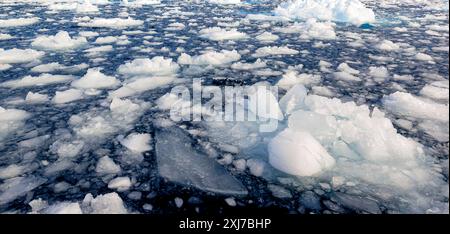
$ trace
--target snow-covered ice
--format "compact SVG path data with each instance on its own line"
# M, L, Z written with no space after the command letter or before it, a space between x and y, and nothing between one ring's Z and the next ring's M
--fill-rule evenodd
M346 22L358 25L375 22L375 15L374 11L368 8L359 0L291 0L282 3L274 10L277 15L295 19L306 19L315 18L321 20L330 20L340 22Z
M76 49L86 44L87 44L87 42L86 38L82 37L76 38L71 38L68 32L64 31L59 31L56 35L52 36L53 35L47 36L39 36L30 44L34 47L38 49L47 50L61 51L70 50Z

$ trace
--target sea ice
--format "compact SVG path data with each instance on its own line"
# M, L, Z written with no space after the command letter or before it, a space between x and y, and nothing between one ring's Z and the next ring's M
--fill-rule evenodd
M281 47L276 46L270 47L272 46L268 46L266 47L262 47L257 49L253 55L255 57L265 57L273 55L294 55L299 53L297 50L293 49L291 49L285 46L281 46Z
M151 145L150 147L151 136L150 134L146 134L132 133L125 138L121 140L120 141L121 144L131 151L137 153L142 153L146 151L148 151L152 149Z
M128 190L131 186L132 185L131 180L127 177L116 177L108 183L108 188L113 189L115 189L120 192Z
M64 83L72 80L76 77L68 75L53 75L44 73L39 76L26 76L20 79L7 81L2 83L0 83L0 87L15 88L20 88L34 86L42 86L60 83Z
M48 180L43 178L34 176L29 176L27 177L17 177L9 179L4 180L0 187L0 205L6 204L22 196L26 195L30 191L31 191L45 183Z
M300 19L304 20L314 18L324 21L328 21L347 22L352 24L359 25L366 23L371 23L375 22L375 13L358 0L291 0L282 3L274 10L274 14L293 19Z
M68 89L70 90L61 91L57 91L55 92L55 96L53 97L52 102L56 104L63 104L71 102L82 99L84 95L82 91L77 89Z
M218 66L228 64L232 62L237 61L241 58L240 54L236 51L235 50L231 51L223 50L219 52L211 51L209 51L203 54L196 56L193 57L187 54L183 53L179 56L178 61L179 64L188 65L202 65L206 66L209 65Z
M60 51L73 50L81 47L87 44L87 42L86 38L82 37L80 37L72 39L67 31L60 31L54 36L40 36L33 40L34 41L30 44L34 47L38 49L45 50L56 51Z
M120 66L117 71L121 74L128 76L144 76L148 75L163 76L176 74L179 68L178 64L172 61L172 59L167 59L161 56L158 56L151 59L145 58L139 58Z
M31 25L36 23L39 22L40 19L36 17L33 17L29 18L16 18L4 19L0 19L0 28L16 27L25 26Z
M300 176L314 176L332 167L335 163L334 158L329 155L325 148L313 137L307 132L296 131L291 129L285 129L269 142L268 146L269 156L269 162L271 165L279 170L289 174Z
M235 29L226 30L226 29L218 27L211 27L213 28L209 28L203 29L199 31L200 37L215 41L234 40L240 40L248 38L247 34L242 32L240 32Z
M159 174L170 181L192 186L202 190L223 194L243 195L247 195L247 190L243 187L241 183L232 176L219 164L213 159L208 157L206 154L202 154L191 146L191 140L185 132L177 127L171 127L173 128L163 129L156 132L156 151ZM167 147L168 144L172 147Z
M37 51L32 49L17 49L15 48L7 50L0 48L0 64L7 64L26 63L31 62L35 60L37 60L43 57L45 53L41 51Z
M83 89L106 89L113 88L119 85L121 81L117 80L114 76L108 76L102 73L100 69L96 68L90 68L84 76L79 79L73 81L71 85L76 88Z
M95 171L100 174L118 174L121 170L120 166L116 164L115 164L113 160L107 156L104 156L98 160Z
M82 27L102 28L102 27L106 28L121 29L129 27L134 27L142 25L145 22L141 20L137 20L130 18L125 19L119 18L95 18L87 22L81 22L77 24Z
M109 95L112 98L121 98L130 96L138 94L146 91L155 89L169 84L173 82L176 78L172 76L156 76L154 77L147 77L135 79L128 83L126 83L120 88L116 90L110 92Z
M117 193L114 192L106 194L99 195L94 198L91 194L87 194L83 200L82 205L82 209L88 211L83 213L102 214L127 214L128 212L123 203L123 201Z

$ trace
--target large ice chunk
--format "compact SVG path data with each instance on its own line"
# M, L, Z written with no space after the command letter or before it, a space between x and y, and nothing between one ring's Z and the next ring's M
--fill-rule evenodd
M178 64L172 61L172 59L166 59L161 56L156 56L151 59L145 58L139 58L120 66L117 71L122 74L129 76L134 76L155 75L162 76L176 74L179 68Z
M441 104L423 99L412 95L408 93L400 92L395 92L395 93L388 95L383 98L383 103L385 108L391 112L399 115L408 116L420 119L427 119L443 121L449 122L448 105Z
M87 44L87 42L86 38L82 37L80 37L72 39L67 31L60 31L54 36L40 36L35 39L31 44L33 47L44 50L56 51L60 51L71 50L81 47Z
M224 194L241 195L246 195L247 191L239 181L232 176L219 164L213 159L208 157L206 154L202 154L191 146L191 139L182 129L175 127L167 129L156 131L156 150L158 167L160 175L170 181L198 188L206 191Z
M120 140L120 143L128 149L133 152L138 153L142 153L146 151L151 150L150 142L151 138L151 134L146 134L132 133L125 138Z
M308 132L296 131L288 128L281 132L269 142L268 146L269 156L269 162L271 165L279 170L289 174L300 176L312 176L317 175L323 171L332 167L335 163L334 158L329 155L325 148L312 136Z
M118 80L113 76L108 76L104 74L99 70L101 69L94 68L93 69L89 69L85 75L81 78L72 82L72 86L82 89L102 89L115 87L120 84L120 81Z
M94 198L91 194L87 194L84 199L82 203L83 208L86 212L83 213L104 214L124 214L128 213L127 209L126 209L120 196L116 192L100 195Z
M15 27L26 26L34 24L38 22L39 22L40 19L37 17L32 17L28 18L16 18L4 19L0 19L0 28Z
M26 76L22 78L19 79L6 81L2 83L0 83L0 87L14 88L18 88L34 86L41 86L62 83L73 80L75 78L74 76L66 75L53 75L45 73L38 76Z
M102 28L100 27L108 28L121 29L129 27L134 27L142 25L145 22L141 20L137 20L130 18L125 19L119 18L95 18L87 22L82 22L78 23L78 26L85 27Z
M275 15L283 16L288 18L306 20L306 19L315 18L319 20L329 21L346 22L358 25L375 22L375 13L358 0L290 0L279 5L274 11Z
M45 53L41 51L37 51L32 49L17 49L15 48L7 50L0 48L0 64L8 64L25 63L32 62L32 61L40 59Z
M190 65L198 65L205 66L209 65L218 66L228 64L232 62L237 61L241 58L240 54L235 50L231 51L223 50L219 52L213 51L209 51L203 54L196 56L193 57L187 54L183 53L179 56L178 61L179 64Z
M28 177L17 177L5 180L3 182L0 186L0 205L6 204L20 197L25 195L29 192L43 184L48 180L40 177L32 176Z

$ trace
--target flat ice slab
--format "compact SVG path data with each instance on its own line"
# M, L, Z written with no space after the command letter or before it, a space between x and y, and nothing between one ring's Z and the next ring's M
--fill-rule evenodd
M177 127L173 127L167 129L156 131L156 150L158 167L160 175L170 181L186 185L192 186L205 191L223 194L234 195L246 195L247 191L239 181L231 175L218 163L212 158L210 158L205 154L199 152L191 146L191 140L187 133Z

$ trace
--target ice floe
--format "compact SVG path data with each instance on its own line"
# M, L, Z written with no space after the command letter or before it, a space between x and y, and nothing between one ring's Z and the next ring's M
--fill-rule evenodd
M82 99L84 95L82 91L78 89L68 89L70 90L60 91L56 91L55 95L52 100L53 103L58 104L63 104L71 102Z
M375 13L358 0L291 0L286 2L281 3L274 11L275 14L281 16L294 19L300 19L304 20L312 18L327 21L327 20L341 22L346 22L358 25L375 22Z
M26 63L31 62L35 60L39 59L43 57L45 53L41 51L37 51L32 49L17 49L15 48L7 50L0 48L0 64L7 64Z
M176 127L161 130L156 133L156 149L158 168L160 175L169 180L178 183L193 186L202 190L223 194L246 195L247 191L240 182L233 177L213 159L209 158L206 154L202 154L190 146L191 139L183 130ZM167 144L170 144L174 147L166 147Z
M143 153L143 152L151 150L152 148L150 145L151 135L147 134L142 134L134 133L129 135L125 138L120 141L123 146L124 146L131 151L137 153Z
M334 158L330 156L317 140L307 132L297 131L293 131L290 129L286 129L280 133L268 143L269 151L269 161L271 165L280 170L287 173L300 176L312 176L332 167L335 163Z
M64 83L72 80L76 77L68 75L54 75L43 73L45 74L43 74L39 76L26 76L20 79L7 81L0 83L0 87L15 88L21 88L33 86L42 86L60 83Z
M277 46L269 46L265 47L262 47L257 49L253 55L255 57L265 57L273 55L294 55L299 53L297 50L289 48L286 46L277 47Z
M68 32L64 31L60 31L54 36L39 36L30 44L34 47L38 49L59 51L70 50L76 49L83 46L87 44L87 42L86 38L82 37L81 37L74 39L71 38Z
M76 88L83 89L106 89L113 88L119 85L121 81L117 80L114 76L108 76L102 73L100 69L99 69L91 68L93 69L88 69L87 73L82 77L81 78L74 81L73 81L71 85Z
M103 28L108 28L121 29L129 27L134 27L142 25L145 22L141 20L137 20L130 18L125 19L119 18L95 18L87 22L81 22L77 24L82 27Z
M213 28L208 28L200 30L199 32L201 37L211 40L215 41L234 40L240 40L248 38L248 37L245 33L237 31L236 29L227 30L219 27L211 27Z
M36 17L33 17L29 18L20 18L4 19L0 19L0 28L17 27L32 25L37 23L40 19Z
M178 62L179 64L188 65L205 65L203 66L209 65L218 66L228 64L232 62L237 61L241 58L241 55L235 50L231 51L223 50L219 52L213 51L209 51L197 56L193 56L193 57L187 54L183 53L178 57Z
M117 71L121 74L129 76L142 76L151 75L162 76L176 74L179 68L178 64L172 61L172 59L168 59L158 56L151 59L145 58L139 58L120 66Z

